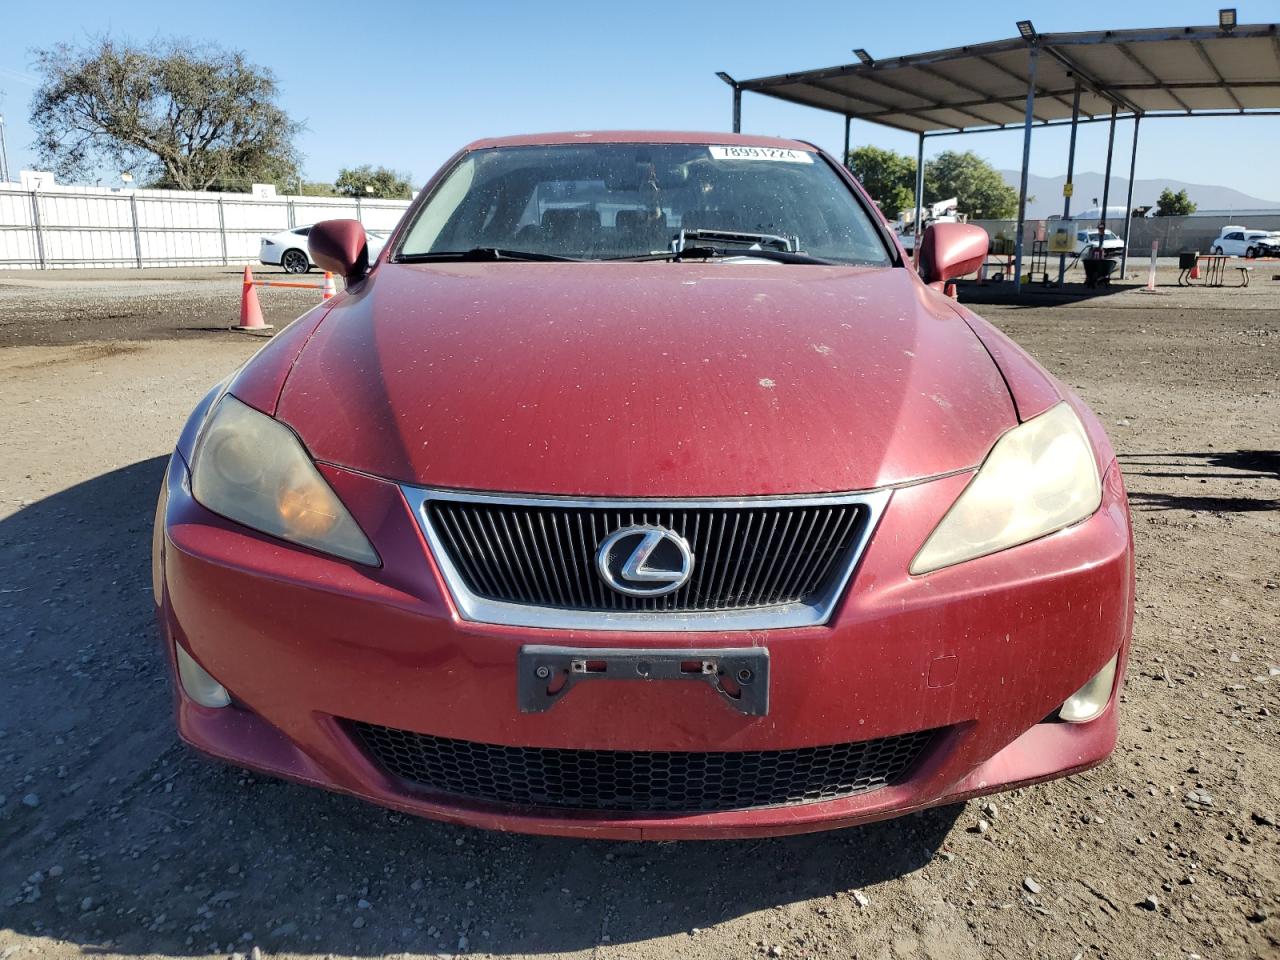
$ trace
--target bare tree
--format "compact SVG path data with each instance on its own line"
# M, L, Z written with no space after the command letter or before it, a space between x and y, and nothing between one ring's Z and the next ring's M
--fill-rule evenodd
M245 189L251 181L282 182L295 176L300 158L293 141L304 126L291 120L275 101L279 91L272 71L247 62L243 53L176 40L156 41L143 47L102 37L79 49L66 44L34 52L42 82L31 99L31 121L42 160L67 180L82 177L109 164L155 184L179 189L206 190L219 185Z

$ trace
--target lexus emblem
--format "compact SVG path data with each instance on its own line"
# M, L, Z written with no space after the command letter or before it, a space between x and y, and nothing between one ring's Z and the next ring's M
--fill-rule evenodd
M604 581L615 591L636 597L652 597L671 593L685 584L692 574L694 558L687 541L674 531L661 526L639 525L622 528L609 535L599 546L596 556L597 570Z

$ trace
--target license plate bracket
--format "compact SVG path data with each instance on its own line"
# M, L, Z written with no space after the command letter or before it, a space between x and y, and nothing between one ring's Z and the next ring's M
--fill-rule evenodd
M543 712L552 708L571 689L582 682L608 680L689 681L707 684L733 709L747 716L766 716L769 708L769 652L763 648L658 649L569 647L548 645L524 645L518 653L518 708L525 713Z

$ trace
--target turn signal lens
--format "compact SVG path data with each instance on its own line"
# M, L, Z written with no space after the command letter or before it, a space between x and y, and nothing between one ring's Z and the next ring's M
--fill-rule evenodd
M1073 723L1082 723L1095 719L1105 708L1112 692L1118 660L1118 652L1107 664L1073 695L1064 702L1059 712L1060 720Z
M320 491L305 478L302 483L288 487L280 492L277 506L281 517L286 527L297 535L311 539L318 539L329 533L340 522L340 517L333 508L333 495L324 496L329 491Z
M320 474L296 436L282 423L245 405L228 394L220 400L200 438L192 466L192 491L195 499L211 511L256 530L321 551L364 564L378 565L378 555L350 514Z

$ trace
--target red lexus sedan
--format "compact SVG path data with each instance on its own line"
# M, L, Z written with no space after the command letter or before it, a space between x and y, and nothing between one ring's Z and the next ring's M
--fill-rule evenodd
M1124 483L1102 426L1082 402L1003 335L947 295L948 280L978 268L988 238L972 225L938 224L923 237L919 270L909 264L865 193L836 160L806 142L724 134L574 133L479 141L458 152L429 183L372 265L358 223L329 220L310 231L312 258L346 277L346 292L300 317L200 403L178 441L158 508L153 564L160 625L175 670L178 730L197 750L232 763L429 817L502 830L617 838L714 838L796 833L856 824L1070 774L1102 762L1112 750L1133 606L1133 557Z

